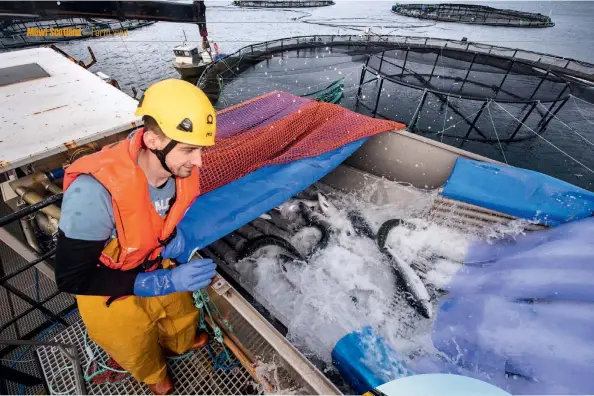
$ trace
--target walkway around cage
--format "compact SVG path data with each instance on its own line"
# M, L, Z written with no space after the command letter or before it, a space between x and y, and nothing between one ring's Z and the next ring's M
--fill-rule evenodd
M409 17L447 22L455 22L459 23L509 27L535 28L550 27L556 25L552 22L551 18L538 13L525 12L508 9L501 9L482 5L468 4L397 4L392 6L392 13Z
M465 50L472 53L489 54L528 63L533 66L565 76L570 76L594 82L594 64L568 58L559 57L554 55L524 50L491 45L462 40L456 40L436 38L392 35L321 35L290 37L248 45L206 67L197 84L214 100L219 98L223 82L233 78L238 75L248 67L268 58L272 55L283 51L333 46L353 46L364 47L370 52L380 53L385 50L403 48L408 46Z
M250 8L308 8L330 6L336 4L331 0L263 0L233 0L233 5L241 7Z

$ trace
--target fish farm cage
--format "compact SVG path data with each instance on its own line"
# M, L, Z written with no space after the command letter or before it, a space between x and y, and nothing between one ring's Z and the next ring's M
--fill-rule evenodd
M550 17L537 13L525 12L507 9L500 9L487 6L470 4L397 4L392 6L392 12L404 16L447 22L453 22L496 26L519 27L551 27L555 25L552 21Z
M321 35L280 39L247 46L207 67L197 83L219 107L229 106L251 97L275 90L287 91L301 96L331 101L366 115L394 120L406 124L411 132L437 134L439 139L453 138L455 142L511 142L529 139L545 132L549 123L570 99L575 80L567 81L566 76L594 79L594 65L574 60L533 52L463 41L401 36Z
M125 35L128 31L154 24L156 21L140 20L118 20L90 18L43 19L39 18L12 18L0 20L0 50L57 43L71 40L114 35Z
M374 117L393 119L394 100L387 93L402 92L405 88L422 91L421 99L410 119L404 121L412 132L435 132L436 122L443 120L441 131L442 136L489 142L510 142L533 138L545 131L549 123L570 98L570 83L549 70L541 69L522 61L490 54L483 54L462 49L438 48L410 45L405 48L386 50L368 57L361 74L357 97L358 103L368 109ZM495 119L505 118L507 123L498 126L493 117L494 112L499 116L504 116L506 112L518 121L511 123L508 117L495 117Z
M320 7L334 5L334 1L328 0L297 0L293 1L281 0L276 1L276 0L236 0L232 3L236 6L242 7L261 8L305 8Z

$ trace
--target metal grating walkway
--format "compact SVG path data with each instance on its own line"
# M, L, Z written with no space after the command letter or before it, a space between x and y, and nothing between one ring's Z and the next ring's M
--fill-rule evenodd
M209 395L232 394L248 394L257 384L246 369L241 365L229 371L219 370L212 372L213 364L206 347L183 359L168 359L169 372L175 385L174 394L198 394ZM75 394L75 382L74 371L69 362L56 347L39 347L37 351L41 364L44 377L54 394ZM98 385L86 382L87 393L93 395L127 395L131 394L148 395L152 394L146 385L140 383L129 377L118 383ZM85 329L82 320L79 320L52 339L56 342L76 345L81 360L82 370L87 366L88 358L84 350L84 337ZM100 358L103 362L107 360L107 354L89 339L89 343L97 351L101 351ZM213 339L210 343L215 355L221 351L220 345Z

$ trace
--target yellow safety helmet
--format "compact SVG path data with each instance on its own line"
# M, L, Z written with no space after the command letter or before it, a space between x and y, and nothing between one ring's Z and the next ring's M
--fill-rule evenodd
M198 87L188 82L177 79L166 79L151 85L145 92L139 102L135 115L140 116L146 115L154 118L165 135L174 141L199 146L211 146L215 144L216 116L215 110L205 93Z

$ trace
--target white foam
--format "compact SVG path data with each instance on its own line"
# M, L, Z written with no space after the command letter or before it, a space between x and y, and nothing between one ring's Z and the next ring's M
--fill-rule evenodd
M432 322L422 317L407 303L404 293L398 288L395 276L388 260L379 250L374 240L337 231L330 239L328 246L309 257L308 264L287 263L284 271L273 254L264 255L248 265L244 261L235 265L238 271L255 285L255 290L274 311L281 314L288 329L288 339L303 352L311 354L319 360L330 363L333 346L346 334L370 325L394 346L402 356L407 356L436 353L432 345L430 334ZM328 222L340 230L344 225L348 210L359 209L375 233L386 220L399 218L416 225L414 231L400 226L390 232L387 242L400 253L401 258L418 270L432 297L436 296L436 289L448 284L459 268L465 256L469 243L482 237L427 221L426 214L438 193L418 190L416 199L401 203L386 202L380 205L370 203L369 198L378 195L373 192L374 186L370 186L359 195L325 194L338 210L337 218L328 218ZM301 253L308 254L322 234L314 228L305 228L292 237L291 241ZM485 233L490 237L519 233L522 228L514 224L505 228L496 225L493 231ZM289 204L282 207L282 212L288 219L296 216ZM433 300L433 311L437 311L437 301Z

